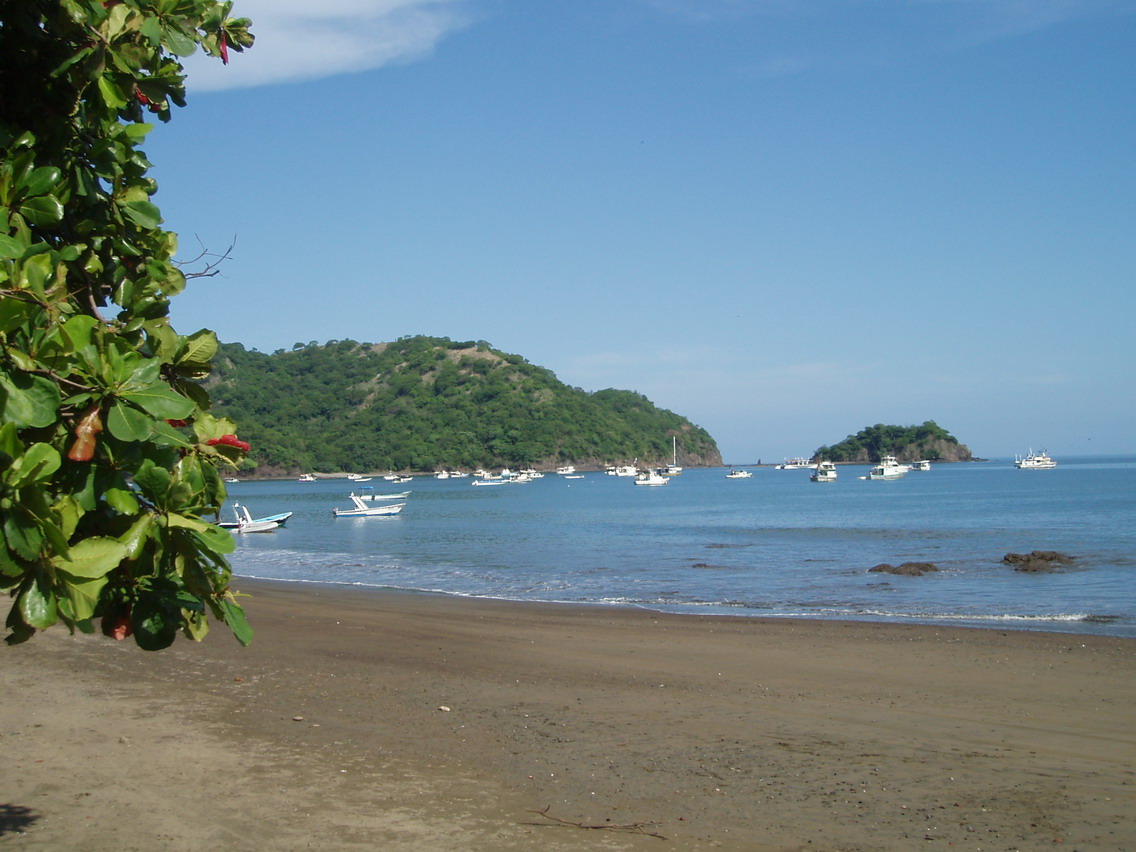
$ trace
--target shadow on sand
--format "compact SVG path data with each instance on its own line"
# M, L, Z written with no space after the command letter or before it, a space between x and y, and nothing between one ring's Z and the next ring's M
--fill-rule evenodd
M9 804L0 804L0 837L9 834L19 834L39 819L38 815L28 807Z

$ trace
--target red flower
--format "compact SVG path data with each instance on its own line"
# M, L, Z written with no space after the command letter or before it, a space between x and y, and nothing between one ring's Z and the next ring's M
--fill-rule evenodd
M217 438L210 439L205 443L210 446L222 445L231 446L246 452L252 447L249 443L239 440L234 434L227 434Z
M184 419L167 419L166 422L171 426L177 428L184 427L188 425L188 421Z
M223 29L220 34L219 41L220 54L223 64L227 65L229 60L228 55L228 48L226 35Z

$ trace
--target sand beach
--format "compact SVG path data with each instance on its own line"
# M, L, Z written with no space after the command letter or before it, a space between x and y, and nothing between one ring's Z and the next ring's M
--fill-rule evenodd
M880 624L667 615L642 610L513 603L333 587L239 581L257 638L245 649L218 629L201 645L180 639L169 651L150 655L127 643L51 630L23 645L0 650L0 848L17 850L382 849L413 850L725 849L774 850L1041 849L1119 850L1136 848L1136 639Z

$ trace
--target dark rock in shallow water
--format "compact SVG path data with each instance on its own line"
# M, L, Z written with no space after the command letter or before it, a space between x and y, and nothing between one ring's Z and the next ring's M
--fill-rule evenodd
M1055 551L1048 551L1034 550L1027 554L1007 553L1002 560L1005 564L1013 565L1016 571L1031 573L1043 573L1055 571L1059 566L1071 563L1075 558Z
M886 563L879 564L870 569L869 572L880 573L886 573L907 576L920 576L926 573L935 572L939 570L933 563L925 562L905 562L898 566L894 566Z

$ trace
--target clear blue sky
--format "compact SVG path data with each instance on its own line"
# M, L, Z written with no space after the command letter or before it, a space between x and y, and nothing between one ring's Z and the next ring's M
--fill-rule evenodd
M181 234L182 257L237 244L220 277L196 281L174 301L174 325L185 334L202 327L262 352L330 338L377 342L414 334L485 340L590 391L611 387L635 390L711 431L728 462L776 461L833 443L871 424L936 421L979 455L995 458L1046 446L1054 456L1133 452L1136 427L1136 3L1126 0L238 0L233 13L253 18L257 47L229 64L191 62L189 105L147 140L167 226Z

